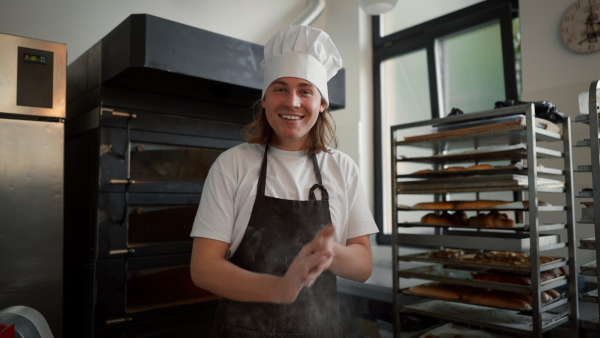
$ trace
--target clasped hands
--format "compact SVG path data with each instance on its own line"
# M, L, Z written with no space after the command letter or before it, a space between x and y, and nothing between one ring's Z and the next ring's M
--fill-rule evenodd
M305 244L293 261L279 283L280 287L281 303L288 304L293 302L301 290L305 287L310 287L321 274L329 268L333 261L334 257L334 238L335 230L333 225L329 224L321 229L309 243Z

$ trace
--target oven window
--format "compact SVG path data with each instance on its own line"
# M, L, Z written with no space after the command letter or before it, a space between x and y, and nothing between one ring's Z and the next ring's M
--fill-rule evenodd
M190 235L192 226L197 210L197 205L189 206L170 206L166 207L144 206L134 207L134 211L128 215L128 243L129 247L177 242L192 242Z
M127 285L127 313L133 313L157 308L215 300L219 297L194 285L191 279L189 265L156 268L133 270L128 272Z
M211 166L217 158L224 150L219 149L179 146L164 145L148 143L136 143L132 142L130 162L130 179L138 181L167 182L182 182L203 183Z

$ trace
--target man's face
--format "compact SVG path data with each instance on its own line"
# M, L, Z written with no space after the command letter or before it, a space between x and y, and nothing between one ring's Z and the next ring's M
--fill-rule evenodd
M265 110L267 120L275 133L272 146L282 150L295 151L305 150L308 144L309 132L316 122L319 115L326 108L326 104L317 88L309 81L297 78L288 77L286 78L280 78L272 82L265 92L265 96L262 102L262 106Z

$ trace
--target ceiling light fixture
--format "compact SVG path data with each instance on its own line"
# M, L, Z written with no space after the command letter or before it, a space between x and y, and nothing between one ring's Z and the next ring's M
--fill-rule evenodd
M393 9L396 4L398 0L357 0L359 5L367 14L372 15L379 15L387 12Z

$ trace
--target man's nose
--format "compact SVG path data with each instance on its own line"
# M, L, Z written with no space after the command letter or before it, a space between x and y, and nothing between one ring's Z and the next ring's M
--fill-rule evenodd
M300 106L300 99L296 92L289 92L286 97L285 103L287 107L294 108L296 108Z

